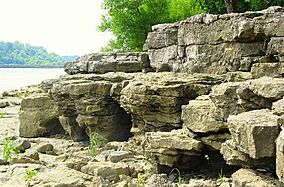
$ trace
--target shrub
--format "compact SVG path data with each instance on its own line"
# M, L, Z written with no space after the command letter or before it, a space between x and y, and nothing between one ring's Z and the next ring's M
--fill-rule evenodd
M107 139L103 136L97 133L98 132L93 132L90 138L90 145L89 150L90 148L91 152L95 154L97 150L97 148L103 145L107 142Z
M20 151L19 150L13 143L9 138L4 138L3 143L3 155L2 153L3 158L5 161L9 161L11 159L13 155L18 154Z

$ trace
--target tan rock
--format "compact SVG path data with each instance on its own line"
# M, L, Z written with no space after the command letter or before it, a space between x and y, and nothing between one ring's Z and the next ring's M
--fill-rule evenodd
M278 177L281 182L284 182L284 131L282 130L279 135L276 141L276 173Z
M233 181L233 187L280 187L284 185L282 184L273 178L260 173L253 170L247 169L240 169L232 175Z
M279 117L272 114L270 110L265 109L261 110L257 110L243 113L233 116L229 116L228 120L229 128L232 136L232 140L236 143L239 150L247 154L252 158L256 159L258 158L271 157L275 156L275 140L279 133L278 121Z
M194 132L203 133L213 132L217 132L223 129L227 128L227 124L223 121L218 121L212 117L212 114L210 114L211 110L211 108L215 106L214 105L211 101L208 96L201 96L193 100L189 101L189 105L183 105L182 108L182 112L181 117L183 121L183 123L186 127Z

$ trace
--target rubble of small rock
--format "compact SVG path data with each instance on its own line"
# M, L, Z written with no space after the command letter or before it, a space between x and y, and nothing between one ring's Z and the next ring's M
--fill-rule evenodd
M284 47L284 7L271 7L262 11L219 15L201 14L176 23L153 26L144 46L146 53L97 53L85 55L72 62L66 63L65 70L68 74L52 80L47 80L38 85L39 89L22 98L17 98L15 93L3 93L0 100L0 111L3 115L0 119L1 132L0 137L1 142L8 137L20 151L8 160L0 159L0 186L39 186L106 187L110 186L123 187L141 186L228 187L284 187L284 81L283 77ZM96 152L90 152L90 141L97 141L92 138L95 132L107 139L107 143L97 148ZM0 151L4 151L3 142Z

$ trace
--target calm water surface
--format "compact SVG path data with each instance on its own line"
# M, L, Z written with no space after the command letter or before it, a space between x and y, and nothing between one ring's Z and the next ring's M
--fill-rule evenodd
M62 68L0 68L0 92L5 91L20 89L23 87L30 85L38 84L42 82L43 80L57 78L61 75L65 74L64 69Z

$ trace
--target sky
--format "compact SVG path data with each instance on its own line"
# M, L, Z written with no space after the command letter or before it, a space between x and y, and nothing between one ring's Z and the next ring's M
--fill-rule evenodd
M102 13L101 4L102 0L0 0L0 41L9 42L13 42L18 41L24 43L29 43L32 45L45 47L49 52L53 52L62 55L81 55L99 51L101 47L105 46L111 37L111 33L104 33L97 31L97 27L99 24Z

